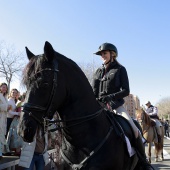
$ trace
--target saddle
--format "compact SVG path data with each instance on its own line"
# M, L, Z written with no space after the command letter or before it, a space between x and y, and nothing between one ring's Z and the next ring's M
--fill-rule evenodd
M129 140L131 145L134 146L135 146L135 136L133 132L133 130L130 124L127 119L126 120L123 116L112 113L114 112L107 111L107 114L111 120L113 125L115 125L115 127L114 127L118 136L119 136L126 142L125 136L127 136Z
M152 127L156 126L155 120L154 122L151 118L151 125Z

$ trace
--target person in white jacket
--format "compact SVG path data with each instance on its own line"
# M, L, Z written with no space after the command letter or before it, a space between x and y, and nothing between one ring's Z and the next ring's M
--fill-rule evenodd
M16 102L15 101L18 94L18 90L16 89L12 89L10 92L8 100L8 104L10 107L10 108L7 115L7 133L8 133L10 126L12 122L13 118L15 115L20 116L20 112L16 112Z
M0 86L0 159L2 159L2 153L10 152L9 151L9 150L5 137L6 133L6 129L7 123L6 124L7 118L8 102L6 97L7 93L8 90L7 85L6 83L1 83Z
M24 170L34 170L34 165L36 169L37 170L44 170L45 166L49 163L49 156L47 151L48 141L48 133L46 132L44 136L41 135L41 131L39 130L38 129L35 138L34 136L34 141L31 143L24 142L23 147L21 153L20 160L18 165L25 168Z

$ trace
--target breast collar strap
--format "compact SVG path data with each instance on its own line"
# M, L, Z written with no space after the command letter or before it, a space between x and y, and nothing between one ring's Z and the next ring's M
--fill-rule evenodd
M110 129L105 137L94 150L91 151L88 156L85 157L79 164L75 164L70 161L61 149L60 148L60 152L64 160L71 166L73 170L79 170L86 165L87 161L93 156L95 155L100 148L102 148L102 147L109 137L113 129L112 125L110 128Z

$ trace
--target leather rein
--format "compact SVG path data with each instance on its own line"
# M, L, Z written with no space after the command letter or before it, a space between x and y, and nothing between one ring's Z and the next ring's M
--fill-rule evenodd
M65 126L59 126L54 129L49 130L53 132L54 131L59 130L70 127L78 125L95 118L96 117L101 113L103 109L101 109L93 114L92 114L85 116L73 119L68 120L64 120L58 119L54 121L51 121L48 117L54 114L53 110L54 110L53 108L55 104L54 102L55 102L54 98L56 93L57 85L57 72L59 72L58 67L58 62L53 62L54 64L54 69L49 68L43 69L34 74L33 77L38 73L46 71L50 71L54 72L53 83L53 85L47 107L43 107L38 105L34 105L31 103L25 103L23 107L24 109L22 110L26 113L27 113L43 127L44 132L46 132L48 126L54 123L70 122L79 121L81 121L80 122L72 124L73 125ZM32 111L39 112L45 112L45 117L42 117L40 120L36 115L32 114L31 110Z

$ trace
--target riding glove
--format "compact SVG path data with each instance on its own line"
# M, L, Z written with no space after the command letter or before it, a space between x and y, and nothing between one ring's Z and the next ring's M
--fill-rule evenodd
M114 94L109 94L111 95L106 95L101 97L100 100L101 102L106 103L111 101L114 100L115 96L114 98Z

